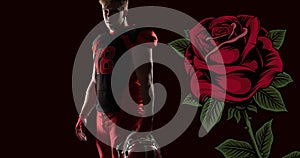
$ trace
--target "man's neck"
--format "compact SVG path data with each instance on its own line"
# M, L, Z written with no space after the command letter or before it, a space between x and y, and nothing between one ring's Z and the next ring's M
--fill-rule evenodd
M115 29L111 29L109 30L110 34L114 34L120 31L124 30L129 27L129 25L126 19L124 19L124 21L120 26L119 28Z

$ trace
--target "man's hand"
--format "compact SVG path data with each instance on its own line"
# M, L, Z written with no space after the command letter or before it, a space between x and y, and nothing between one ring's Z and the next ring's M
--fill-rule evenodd
M86 124L87 120L86 118L79 116L75 129L76 136L77 136L80 141L87 141L87 138L83 131L83 126Z

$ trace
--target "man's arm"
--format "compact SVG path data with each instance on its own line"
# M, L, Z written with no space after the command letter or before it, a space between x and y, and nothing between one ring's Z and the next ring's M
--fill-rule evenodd
M96 102L96 94L95 87L96 83L95 78L95 70L93 69L92 79L91 80L86 91L85 98L80 114L80 117L85 118L87 118L95 106Z
M86 135L84 134L82 128L83 130L83 124L86 124L87 120L87 118L95 106L96 102L96 94L95 87L96 83L95 78L95 68L93 68L92 78L90 82L86 91L85 98L81 111L79 115L79 116L75 129L76 136L77 136L79 140L84 141L88 140L87 139Z
M144 65L143 64L143 68L136 69L136 73L137 77L140 82L141 85L140 94L142 98L144 103L149 103L151 100L152 105L151 106L151 111L153 114L154 100L154 96L153 77L153 67L152 52L152 48L148 47L144 44L145 45L139 45L133 48L132 51L133 64L135 65L135 69L139 64L140 66L139 62L144 63L148 63ZM147 109L146 112L148 111Z

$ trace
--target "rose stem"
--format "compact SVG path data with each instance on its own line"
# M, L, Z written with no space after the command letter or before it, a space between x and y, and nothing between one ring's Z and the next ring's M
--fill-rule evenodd
M249 133L252 143L253 146L255 150L258 157L258 158L262 158L261 154L259 150L255 139L251 125L251 123L249 119L249 117L246 110L243 110L243 115L245 119L248 133Z

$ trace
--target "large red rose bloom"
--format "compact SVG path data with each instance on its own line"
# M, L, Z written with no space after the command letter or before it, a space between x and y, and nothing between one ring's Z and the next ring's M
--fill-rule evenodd
M207 96L220 100L223 100L228 103L238 103L246 101L251 98L258 89L265 88L270 85L271 82L277 73L282 72L282 62L277 50L273 48L271 40L267 37L268 33L266 30L260 27L259 19L253 16L243 15L237 16L224 16L216 18L208 18L201 21L193 28L189 31L191 43L186 50L185 55L186 63L185 61L186 70L191 76L191 90L196 97L199 97L202 103Z

